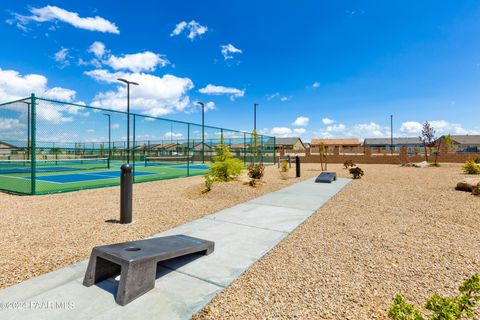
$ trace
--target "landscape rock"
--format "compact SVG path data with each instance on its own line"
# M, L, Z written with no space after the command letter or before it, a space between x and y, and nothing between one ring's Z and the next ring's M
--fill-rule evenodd
M464 178L463 180L457 183L456 190L472 192L476 186L480 183L480 178Z

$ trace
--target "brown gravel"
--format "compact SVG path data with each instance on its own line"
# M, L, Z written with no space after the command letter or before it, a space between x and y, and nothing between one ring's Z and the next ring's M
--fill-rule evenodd
M206 194L202 194L204 177L195 177L138 184L134 185L134 224L126 227L109 221L119 219L119 187L114 187L43 196L19 196L0 193L0 243L1 247L0 266L0 288L12 285L23 280L48 272L87 258L93 246L103 244L144 238L153 234L170 229L196 219L299 181L294 178L294 169L289 171L290 179L282 180L276 166L270 166L265 170L265 182L254 189L244 184L246 177L238 181L215 184L213 190ZM302 179L317 175L318 171L310 171L305 168ZM319 168L317 164L310 168Z
M446 295L455 294L458 286L464 277L480 272L480 235L478 231L480 212L480 198L465 192L454 191L454 186L462 177L460 164L445 164L438 168L403 168L392 165L361 165L365 172L364 179L353 181L276 247L210 303L193 319L273 319L277 318L314 319L385 319L394 294L400 293L418 306L428 297L435 292ZM337 166L339 172L344 171Z

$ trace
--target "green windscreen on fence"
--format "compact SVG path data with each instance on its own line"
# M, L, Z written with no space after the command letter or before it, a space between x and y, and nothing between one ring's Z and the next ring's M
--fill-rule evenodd
M128 162L134 166L134 183L199 175L208 172L215 149L222 142L229 146L233 155L247 163L260 162L267 164L275 162L275 139L268 136L171 120L130 113L56 101L33 96L12 102L0 104L0 190L26 194L43 194L118 185L121 165ZM130 141L128 146L127 131L128 121L130 125Z

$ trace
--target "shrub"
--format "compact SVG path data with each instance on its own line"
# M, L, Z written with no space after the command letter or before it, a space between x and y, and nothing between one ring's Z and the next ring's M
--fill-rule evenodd
M217 155L212 159L213 164L211 166L209 174L213 177L215 181L227 182L240 175L245 166L243 162L239 159L233 157L228 146L224 144L222 135L220 144L216 147L216 151Z
M253 179L260 179L264 176L264 172L265 168L263 164L250 164L248 167L248 176Z
M476 157L474 160L475 163L479 164L480 162L480 157Z
M474 318L478 315L477 310L477 305L480 301L480 274L474 274L469 278L465 279L458 289L460 293L454 297L443 297L437 294L432 295L425 303L424 306L429 315L428 319L433 320L455 320L469 318ZM388 316L394 320L422 320L426 319L422 313L412 305L406 302L401 295L397 294L394 299L392 307L388 310Z
M350 174L354 175L353 176L353 179L360 179L364 174L364 173L362 169L358 167L354 167L349 169Z
M248 182L249 186L254 187L257 185L257 179L253 179L253 178Z
M354 167L355 165L352 160L348 160L344 162L344 166L346 170L347 169L350 167Z
M476 163L472 160L468 160L464 165L463 167L464 173L471 174L480 174L480 169Z
M208 174L204 176L205 178L205 186L204 193L211 191L215 179L210 175Z
M287 160L282 160L281 163L281 172L288 172L289 170L289 165Z

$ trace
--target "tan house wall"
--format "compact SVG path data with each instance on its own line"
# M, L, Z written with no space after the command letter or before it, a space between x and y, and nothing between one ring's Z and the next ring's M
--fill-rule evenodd
M398 151L382 150L379 152L378 148L363 148L363 153L353 153L345 152L338 147L327 154L327 163L343 163L348 160L351 160L355 163L362 164L400 164L412 162L420 162L425 160L424 154L410 155L408 153L407 148L403 147ZM472 153L468 154L462 154L448 151L445 147L441 147L437 162L450 163L463 163L468 160L480 157L480 153L476 154ZM280 150L279 157L282 158L287 154L297 154L303 163L320 163L320 157L318 153L318 148L314 149L307 148L304 153L298 153L293 150ZM429 161L433 161L434 156L429 156Z

